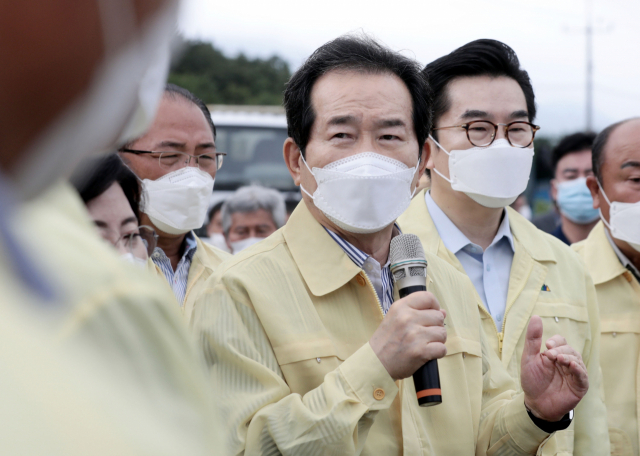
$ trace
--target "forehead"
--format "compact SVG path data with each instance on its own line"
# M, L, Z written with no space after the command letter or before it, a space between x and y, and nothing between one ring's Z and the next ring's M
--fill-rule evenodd
M195 138L201 141L205 140L213 143L213 134L204 114L199 107L190 101L186 100L179 96L164 95L160 103L153 123L148 131L143 138L166 139L165 137L176 135L180 137L186 136Z
M590 149L586 149L581 151L573 152L569 153L560 159L557 164L557 170L561 171L564 169L575 168L580 170L585 169L591 169L592 165L592 160L591 162L592 155Z
M625 123L614 130L611 134L605 148L605 163L619 165L629 160L640 161L640 119Z
M411 127L412 105L411 95L405 83L396 75L389 73L364 73L353 71L334 70L320 77L314 85L311 94L311 101L316 117L315 126L320 126L335 116L352 115L363 121L369 118L379 118L391 116L401 118Z
M490 76L475 76L473 77L460 77L453 80L446 86L446 93L449 103L449 110L445 113L447 117L459 117L469 110L475 110L484 111L496 118L507 116L516 111L527 110L526 100L522 89L514 79L503 76L494 77Z
M117 182L114 182L107 190L93 199L87 202L87 209L94 219L110 223L120 223L123 219L135 216L122 188Z

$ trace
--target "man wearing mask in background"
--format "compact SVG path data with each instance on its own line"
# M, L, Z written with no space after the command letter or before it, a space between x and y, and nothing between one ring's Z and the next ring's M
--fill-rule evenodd
M35 1L29 2L3 2L0 86L0 133L5 141L0 153L0 387L0 453L38 455L139 455L212 454L221 445L216 439L217 422L212 421L212 405L197 353L172 300L162 293L159 282L120 258L98 235L78 195L67 185L55 183L70 173L83 156L106 152L119 142L141 134L153 115L168 71L169 41L174 31L178 4L174 1Z
M564 137L552 151L552 163L554 171L554 178L551 182L551 198L557 204L560 214L560 223L555 230L550 233L568 245L584 240L597 222L599 217L597 210L593 208L593 200L586 183L587 178L592 175L591 154L591 148L596 135L590 132L584 133L580 132Z
M637 409L638 405L640 349L639 338L640 326L640 117L612 124L597 136L593 145L593 174L586 179L593 198L595 208L599 210L601 220L590 233L586 240L572 246L584 260L596 286L601 320L601 364L612 454L639 456L640 452L640 435Z
M575 419L569 431L556 433L544 447L543 454L569 453L584 455L609 454L605 408L599 392L601 381L599 366L599 320L594 285L578 257L564 244L537 229L509 206L526 188L533 161L533 139L538 127L532 124L536 111L532 86L514 51L502 42L482 39L469 43L427 65L424 71L434 91L434 127L428 143L430 153L427 164L432 180L431 190L420 194L413 199L410 207L399 219L401 230L419 235L426 250L444 259L469 276L480 298L483 326L492 346L513 379L520 378L522 366L519 361L526 346L526 327L532 316L539 315L543 320L545 338L553 334L562 334L570 345L580 351L589 372L590 390L575 411Z
M552 430L569 424L566 415L584 394L588 383L580 356L558 335L548 342L544 355L540 351L542 330L539 319L532 320L522 364L524 394L512 395L515 385L483 338L476 298L468 278L438 258L427 253L429 290L393 301L394 291L388 260L391 238L400 234L394 220L408 206L426 164L423 147L430 127L429 87L417 63L365 37L344 36L326 44L315 51L288 82L284 98L290 136L284 143L284 158L295 183L302 188L303 198L282 230L223 263L207 284L207 291L196 303L194 324L214 381L219 380L224 391L219 403L228 421L225 432L229 436L230 454L442 455L501 454L534 454ZM438 358L444 403L433 407L419 407L411 374L427 361ZM548 421L538 428L532 416Z
M217 248L202 242L192 231L201 227L205 221L217 171L222 164L223 153L216 150L215 141L216 131L208 110L204 103L187 90L168 83L158 108L158 112L149 130L141 137L120 148L120 155L142 182L145 198L140 223L154 227L158 235L158 244L150 258L169 283L185 317L190 321L194 302L204 282L228 254Z
M272 234L285 224L286 213L285 202L281 193L274 189L253 185L238 189L224 204L222 208L222 225L226 241L232 253L235 254L253 245Z

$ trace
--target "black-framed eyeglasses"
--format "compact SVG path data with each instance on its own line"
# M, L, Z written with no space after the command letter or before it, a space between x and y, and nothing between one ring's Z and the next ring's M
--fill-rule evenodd
M113 245L116 246L123 245L126 250L134 255L143 245L149 258L157 245L158 235L152 227L145 225L140 225L136 231L122 235L117 240Z
M170 152L164 152L137 150L126 148L120 148L120 152L136 154L137 155L149 155L152 159L157 159L160 167L165 170L174 171L188 166L193 158L199 169L203 171L211 174L218 170L222 167L223 157L228 154L223 152L207 153L199 155L193 155L183 152L172 151Z
M492 122L484 120L478 120L476 121L471 121L462 125L434 128L433 131L445 129L460 128L465 129L469 141L473 146L480 147L487 147L492 144L496 137L499 125L504 127L505 137L510 144L515 147L526 148L532 144L536 133L540 127L529 122L521 121L516 121L505 124L501 123L495 124Z

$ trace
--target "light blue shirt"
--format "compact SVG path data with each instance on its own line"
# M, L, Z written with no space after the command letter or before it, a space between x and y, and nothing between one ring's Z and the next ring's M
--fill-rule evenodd
M175 271L173 269L170 260L162 249L156 247L151 257L153 262L158 266L169 283L180 306L183 306L184 300L186 293L188 276L193 257L196 251L197 245L196 239L193 232L188 232L185 237L185 250L183 255L179 262Z
M446 248L458 258L468 276L471 280L485 307L493 318L498 330L502 330L508 292L510 273L515 249L512 235L509 224L508 214L506 210L495 237L489 247L484 251L480 246L473 243L467 238L439 207L431 197L430 192L426 192L425 197L426 205L437 230Z

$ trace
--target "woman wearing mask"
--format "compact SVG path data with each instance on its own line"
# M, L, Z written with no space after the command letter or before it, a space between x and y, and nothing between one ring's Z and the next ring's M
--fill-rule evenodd
M157 236L154 230L147 226L139 226L138 221L139 208L141 201L141 194L140 185L136 177L124 164L116 154L111 154L105 157L88 162L75 173L72 179L72 183L77 189L102 237L116 248L121 254L124 259L144 266L150 254L155 247Z

